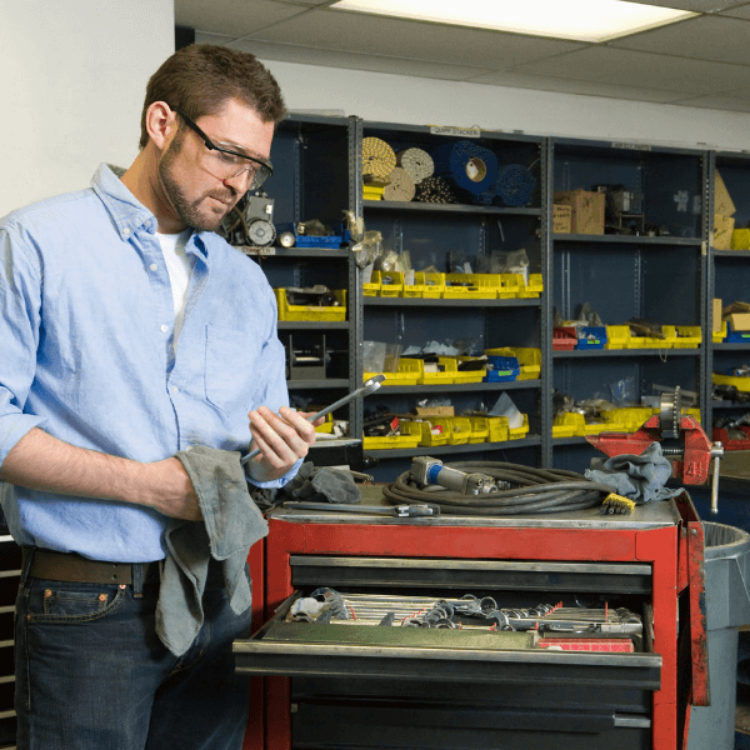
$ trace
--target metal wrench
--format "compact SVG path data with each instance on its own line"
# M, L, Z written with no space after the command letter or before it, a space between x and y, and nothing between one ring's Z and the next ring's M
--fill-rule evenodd
M386 379L384 375L380 374L373 377L366 381L363 386L355 390L346 396L312 415L306 417L306 421L313 422L337 409L356 398L364 397L371 394L380 388L382 382ZM260 453L260 448L256 449L242 457L240 461L243 465Z

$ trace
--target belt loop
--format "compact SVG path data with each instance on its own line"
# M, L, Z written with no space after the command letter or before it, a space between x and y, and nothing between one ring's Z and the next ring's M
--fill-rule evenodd
M134 598L143 598L143 581L144 563L135 563L131 565L132 571L133 584Z
M33 561L35 549L37 549L33 546L22 546L22 567L20 579L20 583L24 586L27 581L31 565Z

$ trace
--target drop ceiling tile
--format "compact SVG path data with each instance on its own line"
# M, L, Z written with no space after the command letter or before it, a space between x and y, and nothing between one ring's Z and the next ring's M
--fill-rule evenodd
M626 0L626 1L635 3L653 5L695 12L711 13L728 8L740 5L743 0Z
M205 0L174 0L175 23L211 33L234 35L235 38L255 32L289 18L306 12L306 7L278 2L274 0L216 0L208 4Z
M428 61L444 64L499 69L522 62L535 60L583 48L580 43L547 39L399 19L392 19L338 11L315 9L301 16L296 16L258 32L252 37L269 42L295 44L326 49Z
M639 88L669 90L707 94L746 87L748 80L748 69L744 66L706 61L700 61L610 47L599 47L585 49L545 60L519 65L513 68L514 72L617 84Z
M724 16L745 19L750 21L750 4L744 4L724 11L720 14Z
M711 95L677 102L675 102L676 105L719 110L741 112L750 112L750 98L740 98L727 95Z
M422 61L358 54L349 52L291 45L275 44L248 39L231 43L232 48L251 53L262 59L302 64L367 71L424 78L458 81L462 81L488 71L483 68L436 64Z
M703 16L672 25L612 41L608 46L684 57L745 65L750 65L750 21L713 16Z
M669 91L576 80L519 74L503 71L494 71L471 78L469 82L473 83L540 90L579 95L594 96L658 103L668 103L685 97L684 93Z

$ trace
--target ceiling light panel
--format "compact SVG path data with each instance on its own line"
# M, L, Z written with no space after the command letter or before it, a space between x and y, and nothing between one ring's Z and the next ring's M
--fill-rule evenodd
M459 3L454 0L340 0L330 6L331 9L390 16L433 22L586 42L602 42L676 22L696 15L690 12L618 0L523 0L463 0Z

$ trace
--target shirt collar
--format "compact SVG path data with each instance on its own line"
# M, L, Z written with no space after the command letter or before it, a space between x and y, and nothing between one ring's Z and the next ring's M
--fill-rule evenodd
M144 227L151 235L156 233L158 224L154 215L138 201L129 189L121 182L120 177L125 173L124 169L113 165L101 164L92 179L91 184L94 191L99 197L110 214L122 239L127 240L137 229Z
M132 193L122 182L120 178L125 174L126 170L118 166L101 163L91 181L92 188L102 201L112 218L122 239L126 240L142 226L151 234L156 234L158 227L157 219L149 210L138 201ZM202 231L194 232L188 243L195 242L197 250L202 251L204 258L208 253L210 238L216 236L213 232Z

